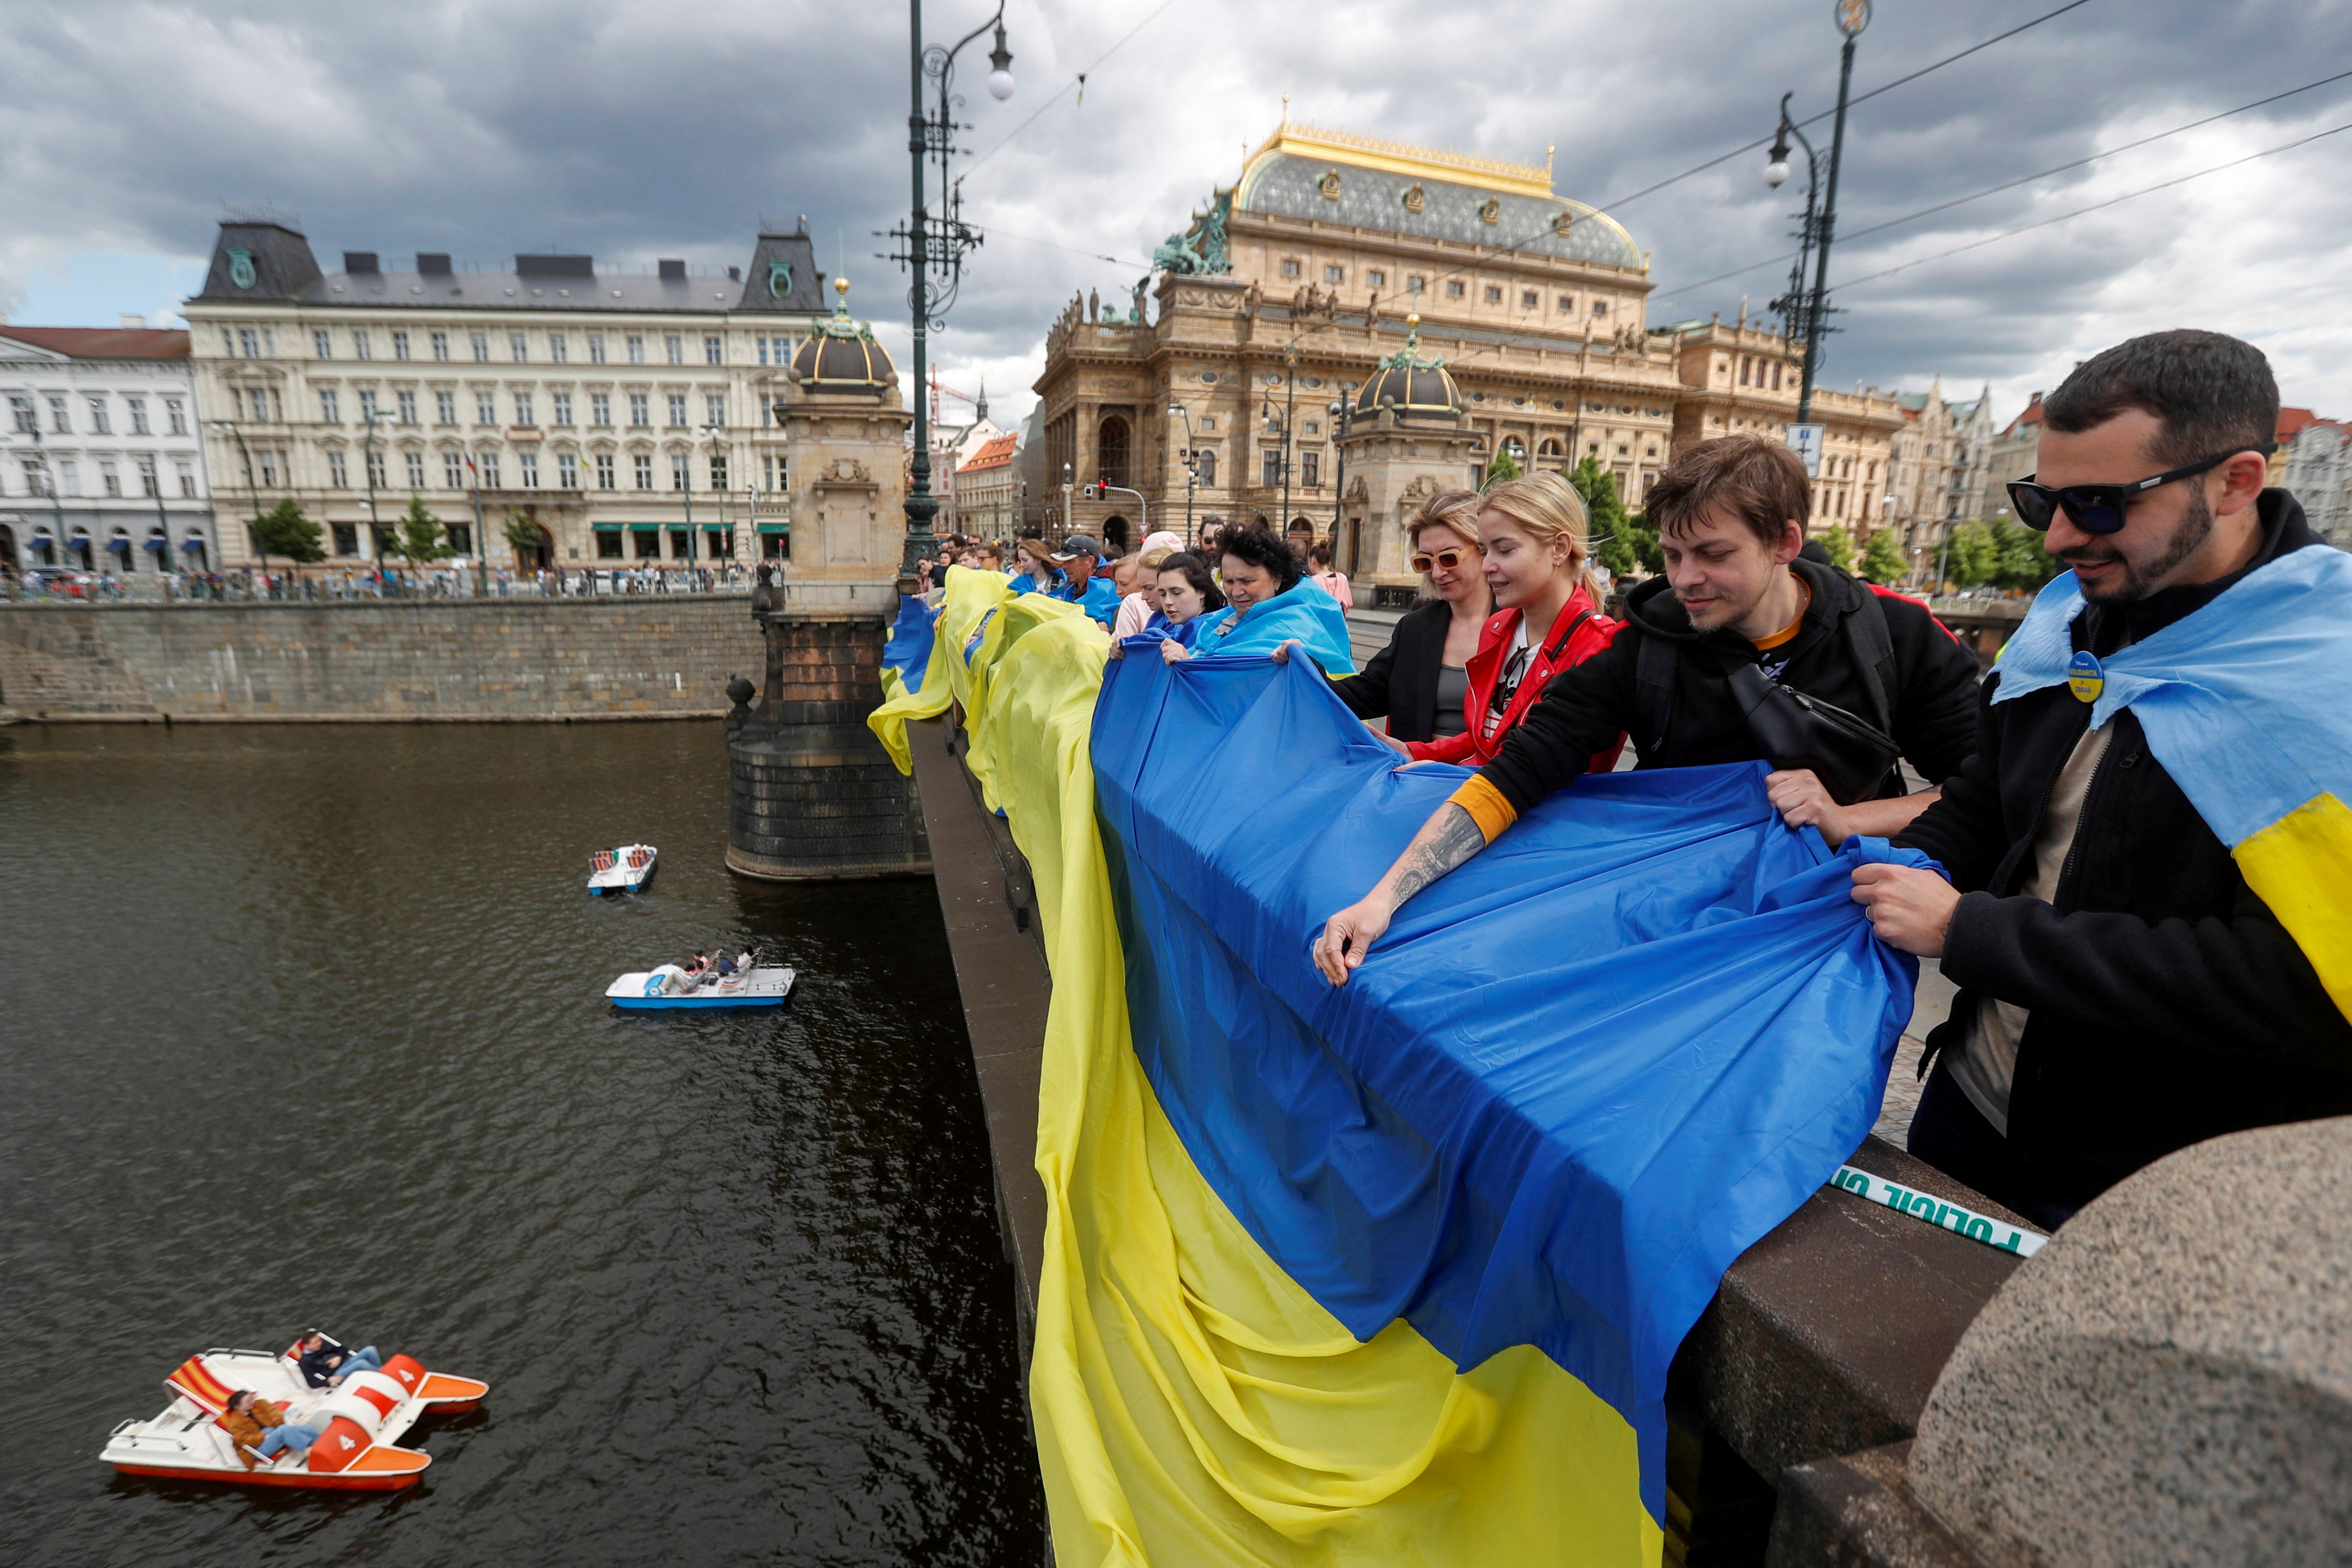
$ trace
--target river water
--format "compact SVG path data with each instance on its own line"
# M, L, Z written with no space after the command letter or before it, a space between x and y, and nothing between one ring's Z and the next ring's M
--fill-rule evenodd
M15 1564L1034 1563L1043 1522L1017 1380L1012 1282L995 1230L983 1124L933 890L920 879L791 888L725 873L725 765L714 724L552 726L19 727L0 735L0 1134L7 1177L0 1205L0 1562ZM435 1465L407 1493L344 1497L118 1478L95 1458L111 1425L163 1407L162 1376L207 1345L281 1347L309 1323L493 1384L481 1412L415 1429ZM782 1013L622 1015L600 996L610 977L714 942L748 943L801 971L797 994ZM589 850L641 837L664 850L652 892L623 900L584 896Z

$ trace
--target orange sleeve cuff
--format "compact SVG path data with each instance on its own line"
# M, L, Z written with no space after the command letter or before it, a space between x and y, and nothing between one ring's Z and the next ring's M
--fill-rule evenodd
M1459 805L1469 815L1479 828L1486 841L1490 844L1517 819L1517 813L1502 794L1481 775L1474 774L1449 797L1450 803Z

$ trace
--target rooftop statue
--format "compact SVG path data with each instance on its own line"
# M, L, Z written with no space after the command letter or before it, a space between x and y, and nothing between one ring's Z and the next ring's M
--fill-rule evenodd
M1231 271L1226 232L1233 201L1232 189L1217 192L1206 215L1196 215L1191 229L1171 236L1155 252L1153 260L1156 269L1181 275L1223 275Z

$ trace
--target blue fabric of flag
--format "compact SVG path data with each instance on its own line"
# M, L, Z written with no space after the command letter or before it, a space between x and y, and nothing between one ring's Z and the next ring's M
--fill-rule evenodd
M885 647L882 661L886 668L898 670L908 693L919 691L930 658L937 614L920 596L900 595L898 612Z
M1482 855L1410 902L1344 989L1328 985L1308 956L1322 921L1365 892L1467 772L1441 764L1401 765L1302 660L1128 658L1109 665L1091 733L1097 802L1121 931L1133 1045L1165 1112L1206 1181L1272 1259L1362 1341L1401 1317L1465 1371L1508 1346L1532 1343L1620 1412L1637 1433L1645 1507L1663 1521L1666 1368L1729 1264L1826 1181L1876 1121L1895 1045L1910 1014L1916 962L1877 942L1849 889L1859 863L1933 864L1862 837L1832 853L1812 829L1790 830L1769 806L1761 763L1590 776L1528 813Z
M1219 656L1265 655L1285 640L1297 639L1329 675L1352 675L1356 669L1344 611L1330 595L1303 577L1293 587L1244 610L1229 609L1209 612L1196 618L1201 626L1192 641L1195 653Z

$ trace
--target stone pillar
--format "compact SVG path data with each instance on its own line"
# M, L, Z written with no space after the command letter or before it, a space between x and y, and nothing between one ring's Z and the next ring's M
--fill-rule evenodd
M766 652L765 679L754 706L740 702L730 721L730 808L727 865L745 875L777 880L833 879L931 871L929 843L914 784L899 774L864 721L880 701L881 655L889 627L879 616L836 611L777 609L761 615Z
M1402 595L1409 604L1421 581L1411 570L1404 525L1425 499L1442 490L1465 486L1475 435L1455 417L1402 419L1391 409L1352 417L1348 433L1335 441L1346 449L1348 489L1347 515L1363 518L1360 551L1352 577L1372 587L1382 602Z

